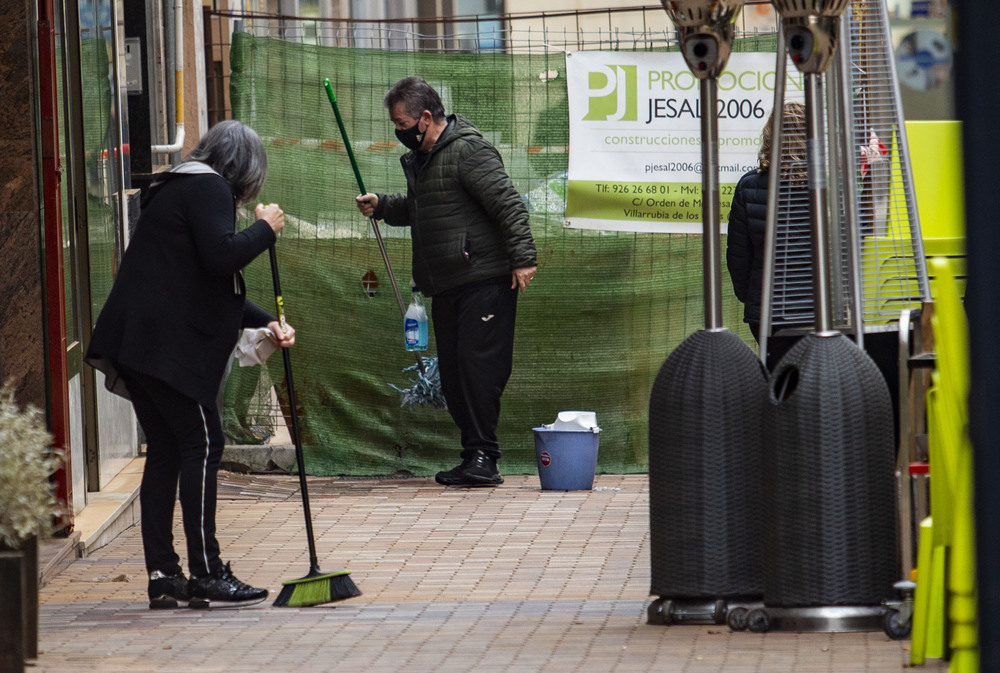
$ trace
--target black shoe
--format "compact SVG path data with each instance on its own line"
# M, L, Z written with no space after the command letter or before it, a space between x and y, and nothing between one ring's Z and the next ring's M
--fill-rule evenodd
M496 458L492 457L478 450L468 463L463 472L463 479L462 483L469 485L487 485L489 486L501 484L504 482L498 471Z
M192 578L189 583L190 600L189 607L197 609L207 609L214 600L225 605L220 607L235 607L256 604L266 599L268 595L268 589L251 587L237 579L232 573L228 562L225 566L204 577Z
M466 484L464 474L466 468L469 464L469 460L463 460L461 464L447 471L438 472L435 476L435 481L439 484L447 486L460 485Z
M179 607L179 601L187 603L189 599L189 582L181 570L172 575L168 575L158 569L149 573L148 595L150 609L173 609Z

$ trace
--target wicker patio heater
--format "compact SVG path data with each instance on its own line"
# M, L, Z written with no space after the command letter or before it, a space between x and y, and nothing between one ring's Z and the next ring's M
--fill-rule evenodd
M801 339L777 365L770 379L763 472L764 528L764 607L749 611L748 625L751 630L837 631L880 630L886 610L882 602L891 595L897 571L895 523L893 414L888 388L876 365L863 350L833 327L829 276L832 266L830 214L822 89L822 77L834 57L847 0L773 0L780 15L788 54L804 76L810 221L815 317L815 330Z
M703 280L706 327L689 336L667 358L654 381L649 406L649 463L651 547L651 594L658 597L647 608L649 624L722 624L732 615L745 615L749 607L760 605L763 586L760 559L760 514L759 501L761 419L766 402L766 373L750 347L739 337L722 326L718 152L718 121L714 114L701 115L702 158ZM730 55L735 21L744 0L663 0L664 8L679 31L684 60L700 82L700 101L703 112L716 110L718 78Z

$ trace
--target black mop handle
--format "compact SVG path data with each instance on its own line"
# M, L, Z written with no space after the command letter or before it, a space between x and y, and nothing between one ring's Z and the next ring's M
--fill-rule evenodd
M290 354L287 348L281 348L283 359L290 411L295 452L299 475L300 488L302 496L311 570L313 574L320 574L316 549L308 494L303 452L298 415L298 410L292 374ZM275 246L271 245L269 249L269 255L278 317L283 333L287 326L283 305L283 297L281 292Z

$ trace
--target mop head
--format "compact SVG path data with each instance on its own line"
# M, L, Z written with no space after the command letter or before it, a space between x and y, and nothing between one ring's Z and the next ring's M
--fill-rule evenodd
M415 364L405 368L404 372L417 371L417 380L411 380L411 387L404 389L389 383L390 387L401 393L401 406L407 406L411 408L415 406L429 406L442 409L448 408L441 387L437 357L423 358L424 371L419 371L419 365Z
M335 572L322 574L311 574L301 578L283 582L283 587L273 604L276 607L306 607L343 600L361 595L361 592L351 579L347 570L340 570Z

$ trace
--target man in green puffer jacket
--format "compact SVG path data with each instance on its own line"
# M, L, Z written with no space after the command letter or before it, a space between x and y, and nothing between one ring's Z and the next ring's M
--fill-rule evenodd
M536 250L530 230L527 208L505 170L499 153L467 119L455 114L447 115L437 92L421 77L407 77L393 85L384 100L399 141L411 150L400 159L407 182L407 193L358 195L357 204L363 215L380 219L392 226L411 226L413 280L424 294L434 299L431 308L442 388L449 410L461 433L461 464L435 476L442 485L496 485L504 482L496 465L501 453L496 435L501 396L511 373L517 292L524 293L536 273Z

